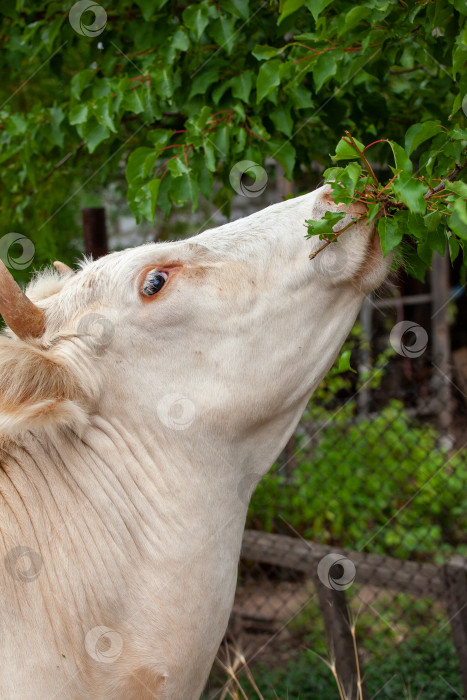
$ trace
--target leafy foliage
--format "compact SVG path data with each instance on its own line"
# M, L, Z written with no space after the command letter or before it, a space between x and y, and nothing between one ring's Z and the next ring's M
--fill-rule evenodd
M40 0L29 5L21 0L3 0L0 10L2 43L1 66L5 78L0 87L1 228L6 231L18 230L35 239L39 263L51 254L65 254L76 231L75 207L96 197L110 182L127 193L129 206L137 217L153 220L190 201L195 210L201 194L227 213L234 192L229 182L230 169L238 161L249 160L262 165L273 158L304 189L309 187L309 174L313 161L326 165L333 146L348 129L361 144L385 138L393 142L396 160L408 153L426 181L408 176L408 162L394 164L399 174L391 192L408 207L379 225L388 250L398 238L404 216L418 236L417 255L426 267L434 244L441 246L440 229L435 216L427 222L423 194L432 182L449 174L460 161L465 144L465 116L462 107L467 90L467 10L464 0L439 0L432 2L377 0L282 0L257 5L246 0L204 0L190 4L157 0L118 0L106 6L107 24L94 35L85 28L92 24L93 13L84 13L78 33L69 22L70 3ZM464 245L465 193L453 184L447 201L452 257ZM373 162L388 163L387 143L372 147ZM347 166L344 185L351 190L358 171ZM346 145L340 143L336 155L345 156Z
M382 139L365 147L354 139L349 132L338 143L333 161L359 159L359 163L352 162L344 167L332 167L325 172L325 180L332 185L333 198L336 203L343 202L350 206L355 202L363 203L368 213L368 224L378 219L378 231L384 256L400 246L405 236L411 245L408 269L413 276L423 281L427 265L431 266L434 251L443 256L448 243L452 262L463 250L463 259L467 260L467 182L455 179L467 176L466 129L443 130L438 122L427 122L410 126L405 137L405 149L393 141ZM452 145L454 169L444 178L433 178L433 168L441 149L438 142L435 149L414 175L410 154L421 144L431 138L435 144L437 134L444 140L444 145ZM308 220L308 237L317 235L327 241L309 257L314 257L351 227L352 223L336 229L336 225L343 214L329 212L319 221ZM393 157L392 176L385 185L381 184L375 174L366 154L369 148L385 141L391 147ZM363 215L352 217L354 222Z

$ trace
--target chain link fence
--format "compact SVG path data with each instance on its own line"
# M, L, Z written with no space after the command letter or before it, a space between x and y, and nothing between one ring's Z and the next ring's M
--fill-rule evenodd
M408 300L369 300L343 352L357 372L348 369L346 359L333 369L315 394L291 442L252 496L243 547L237 594L227 636L205 693L205 698L243 697L268 699L392 698L452 699L465 697L467 682L467 404L465 389L467 350L458 347L452 355L446 335L453 295L437 298L436 289L415 304ZM232 663L235 668L238 681L232 681Z

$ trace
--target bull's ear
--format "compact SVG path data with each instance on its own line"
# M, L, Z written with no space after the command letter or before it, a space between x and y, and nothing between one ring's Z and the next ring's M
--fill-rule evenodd
M27 342L0 336L0 436L12 436L25 431L46 428L54 428L67 425L79 428L86 424L91 399L82 382L73 372L72 366L68 366L66 356L60 353L59 349L52 347L46 350Z
M71 276L75 274L74 270L64 263L60 261L55 261L53 264L55 268L59 273L61 277L66 277Z

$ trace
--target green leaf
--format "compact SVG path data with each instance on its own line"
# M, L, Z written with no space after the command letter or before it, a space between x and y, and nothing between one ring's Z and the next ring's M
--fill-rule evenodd
M254 78L254 74L252 70L248 70L236 76L230 81L232 86L232 95L236 98L241 99L243 102L248 103L250 94L253 84Z
M169 193L171 199L175 204L182 205L190 201L192 202L192 211L196 211L199 197L199 189L197 183L190 174L186 174L181 177L178 177L174 180Z
M88 117L88 108L87 104L80 104L70 110L69 116L69 123L72 125L80 124L86 122Z
M350 371L357 373L350 365L351 354L351 350L346 350L342 352L339 358L337 370L338 374L339 373Z
M460 181L448 182L450 181L445 181L445 189L449 190L466 199L467 199L467 183Z
M27 121L19 114L13 114L9 115L5 125L5 129L10 133L16 135L25 133L27 129L28 125Z
M137 5L139 6L142 12L143 19L147 22L149 21L154 13L164 5L167 0L163 1L159 0L159 2L154 2L154 0L136 0Z
M320 91L324 83L337 72L337 64L332 52L325 52L319 56L312 69L316 92Z
M372 223L381 210L382 206L381 204L377 202L377 203L368 204L368 224Z
M457 128L458 129L453 129L450 133L451 138L455 139L456 140L467 140L467 129L463 129ZM464 99L465 99L466 109L467 111L467 94Z
M340 36L347 33L357 25L360 20L366 17L370 14L371 10L370 8L363 5L357 5L349 10L345 16L345 20L339 32Z
M103 125L107 127L111 132L116 133L117 130L115 126L112 118L110 114L110 108L109 99L105 97L96 101L93 107L92 111L98 122Z
M142 100L138 90L129 90L124 96L122 102L122 107L127 110L136 114L139 114L143 112L145 108L144 102Z
M146 186L150 193L151 209L150 211L151 217L150 221L153 222L154 221L155 211L157 203L157 198L160 185L160 179L152 179Z
M403 148L393 141L389 141L390 145L392 149L394 157L396 170L401 171L408 173L412 173L413 167L411 161L409 157Z
M225 49L227 55L231 55L235 44L236 38L235 28L236 19L223 16L216 20L210 25L209 32L219 46L221 48Z
M131 153L128 159L126 169L126 176L128 183L132 184L135 181L143 177L143 167L147 158L155 153L153 148L143 147L139 147Z
M190 168L186 164L182 158L183 157L176 157L168 162L167 166L173 178L179 177L190 172Z
M245 20L249 20L249 0L221 0L220 3L222 8L229 12L235 16Z
M453 233L457 235L461 240L467 240L467 225L459 212L455 210L449 217L448 222L449 227ZM463 212L465 218L467 218L467 211ZM464 205L465 208L465 202Z
M195 35L198 40L199 40L209 22L208 10L205 4L193 4L187 6L183 12L182 17L184 23Z
M432 231L438 228L438 227L442 221L443 217L440 212L435 211L431 212L423 217L424 224L427 230Z
M270 117L276 129L277 130L283 133L288 137L291 137L293 129L293 120L290 113L290 107L286 107L285 105L280 105L270 113Z
M174 34L172 38L172 46L176 49L180 51L184 52L188 50L190 45L189 37L182 27L179 27Z
M155 148L161 148L168 144L172 135L174 131L166 129L153 129L147 133L147 139L157 147Z
M283 49L270 46L266 45L256 45L252 51L252 55L258 60L265 60L276 57L283 53Z
M207 169L211 172L216 172L216 161L215 156L214 149L208 137L203 143L203 147L206 159L206 165Z
M216 65L208 65L207 68L201 70L195 77L192 84L188 99L190 99L199 94L205 95L209 86L218 81L219 71L219 67Z
M216 150L220 157L226 159L228 155L230 143L230 137L231 129L226 126L220 126L212 135L212 142Z
M343 202L350 203L350 200L354 197L357 184L359 183L362 170L362 166L358 163L352 162L342 169L336 181L332 183L333 189L333 197L336 203Z
M90 84L93 79L95 75L95 71L90 69L86 69L74 75L71 81L71 94L75 99L79 100L84 89L86 87Z
M444 256L446 249L446 234L444 225L439 225L435 228L429 230L427 239L429 244L433 250L437 252L440 256Z
M281 62L279 59L275 59L265 62L267 63L262 64L258 73L256 86L257 96L257 102L260 102L272 92L274 88L280 84L279 69Z
M101 124L97 124L86 131L85 136L87 147L90 153L92 154L100 143L105 140L110 136L110 132L108 128Z
M301 85L295 89L291 92L290 97L293 102L295 109L305 109L313 106L313 101L311 97L311 92L303 86Z
M424 214L426 210L426 202L424 195L428 190L427 186L420 181L414 179L410 174L404 173L397 177L393 184L393 190L397 197L408 207L410 211L415 213Z
M279 25L284 19L299 9L305 4L305 0L281 0L279 9L281 13L278 20L277 24Z
M312 14L315 21L316 22L319 16L324 9L331 4L335 0L306 0L306 6Z
M418 244L417 248L417 252L419 256L427 265L431 267L432 263L433 254L436 250L441 256L444 256L446 248L446 238L444 226L440 226L435 229L428 231L425 240Z
M451 234L448 239L449 250L450 258L451 262L454 262L456 260L460 250L460 245L456 238L454 238Z
M404 252L405 268L409 275L422 282L424 282L426 273L426 264L421 260L416 251L408 247Z
M439 121L428 121L426 122L412 125L407 131L405 137L405 150L408 154L410 156L415 149L425 141L431 138L440 132L441 128Z
M359 154L352 145L347 142L343 137L337 145L335 155L330 156L332 160L336 161L341 160L356 159L361 158ZM364 145L356 139L354 140L358 148L362 151L364 150Z
M296 159L296 151L293 145L289 141L285 141L279 144L276 142L270 141L268 145L272 151L271 156L283 167L286 177L291 178Z
M137 190L133 198L137 209L141 215L145 217L149 222L154 223L154 217L160 183L160 179L155 179L145 184Z
M308 233L306 237L317 235L321 236L334 233L333 228L340 220L347 215L343 212L335 212L327 211L323 217L319 221L307 220L305 222L308 226Z
M385 256L401 242L403 235L403 231L399 228L397 220L392 217L383 217L378 222L378 233L380 237L383 254Z
M457 198L454 202L453 206L455 214L457 213L461 221L467 226L467 203L464 199Z

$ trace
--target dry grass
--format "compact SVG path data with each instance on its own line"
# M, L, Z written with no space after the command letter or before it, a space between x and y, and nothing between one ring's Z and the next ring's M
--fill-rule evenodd
M219 696L219 700L266 700L257 685L243 653L237 643L225 641L222 654L218 655L217 662L227 675L227 680ZM340 700L350 700L350 696L346 692L341 681L338 677L334 655L328 660L318 655L321 660L331 671L335 680ZM357 670L357 700L363 700L362 679L358 653L355 626L353 623L350 628L352 636ZM241 674L245 674L256 694L255 698L249 697L241 684L240 679ZM288 700L288 698L281 698L275 693L276 700Z
M266 700L255 680L240 646L236 640L225 640L216 661L226 674L227 680L216 699L221 700ZM335 680L337 691L336 697L340 700L350 700L351 696L346 690L343 683L339 677L337 671L334 654L331 652L329 660L317 654L320 659L330 670ZM363 700L363 682L358 651L356 632L356 622L352 619L349 626L352 637L356 671L357 671L357 693L356 700ZM247 694L240 679L243 674L255 692L254 696ZM419 695L414 697L407 687L404 694L405 700L419 700ZM274 700L288 700L288 695L284 698L274 693ZM269 695L268 700L273 700Z

